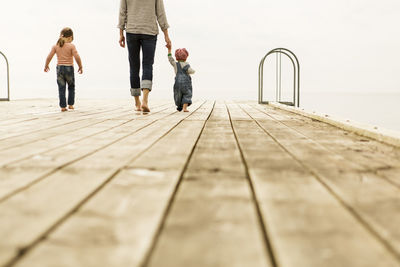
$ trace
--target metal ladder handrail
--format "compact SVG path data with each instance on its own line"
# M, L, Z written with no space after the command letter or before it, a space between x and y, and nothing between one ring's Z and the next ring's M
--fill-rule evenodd
M0 101L10 101L10 90L9 73L9 63L7 58L4 53L3 54L0 50L0 53L4 58L6 60L7 70L7 98L0 98Z
M294 88L293 103L281 102L282 103L291 105L299 107L300 103L300 65L299 61L297 57L291 50L284 48L275 48L267 53L262 59L259 66L259 88L258 101L261 105L269 102L267 101L263 101L263 92L264 76L263 78L264 63L266 59L269 55L277 53L278 54L283 54L287 56L291 60L294 70ZM280 91L278 95L278 85L276 91L276 101L280 103L280 98L278 101L278 96L280 93Z

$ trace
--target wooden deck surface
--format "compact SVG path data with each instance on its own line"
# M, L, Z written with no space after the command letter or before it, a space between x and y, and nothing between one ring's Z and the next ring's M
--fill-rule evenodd
M190 107L191 113L177 113L171 101L152 101L152 113L144 115L134 111L130 100L81 100L73 112L59 113L56 100L23 100L0 104L0 266L37 267L117 267L140 266L169 267L213 266L242 267L400 267L400 149L371 140L296 114L252 102L231 102L197 101Z

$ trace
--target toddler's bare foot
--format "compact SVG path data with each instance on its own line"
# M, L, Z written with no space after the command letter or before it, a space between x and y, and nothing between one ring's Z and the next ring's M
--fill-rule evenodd
M61 112L66 112L67 110L67 108L61 108Z
M68 109L73 110L74 110L74 106L73 105L69 105L68 108Z
M141 106L143 112L150 112L150 110L147 103L143 102L143 104Z
M189 104L183 104L183 111L185 112L189 112L187 109L188 105Z

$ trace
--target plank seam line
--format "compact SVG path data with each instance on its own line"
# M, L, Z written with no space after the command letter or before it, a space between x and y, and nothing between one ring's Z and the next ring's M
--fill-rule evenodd
M398 261L400 261L400 256L394 247L385 239L378 234L372 226L371 227L356 210L345 202L329 185L325 183L321 177L309 167L306 165L295 156L273 136L255 119L241 107L255 122L265 133L269 136L287 153L297 162L313 175L318 182L338 201L340 205L352 215L370 234L373 237L386 248L391 255Z
M20 188L15 190L4 196L0 198L0 203L4 202L5 201L15 195L23 191L40 182L49 176L66 167L76 162L97 152L112 145L117 142L118 142L127 137L134 134L151 125L159 120L160 120L172 114L176 113L176 111L174 112L169 114L161 118L155 120L143 126L128 134L123 136L116 140L93 151L81 156L80 157L63 164L62 165L55 168L49 172L41 176L37 179Z
M294 128L290 126L276 118L272 115L267 113L267 112L256 107L252 106L252 108L254 108L259 111L265 114L274 120L280 123L290 129L305 137L325 150L331 153L339 156L343 159L346 160L350 160L348 159L337 152L332 150L324 145L311 138L305 134ZM358 163L354 163L354 164L363 168L362 172L369 172L373 173L380 178L385 181L392 186L399 190L400 190L400 185L399 185L387 178L383 176L378 173L379 170L372 169L367 166ZM329 126L338 128L329 124L328 124ZM388 165L386 166L390 167L392 166ZM343 130L347 132L349 131L345 130ZM377 141L377 140L372 139L372 140ZM294 114L297 115L299 114ZM322 121L317 121L320 122ZM321 122L324 123L326 122Z
M156 231L152 240L151 244L142 261L138 266L145 267L149 265L151 257L156 249L159 239L165 226L166 221L174 203L185 173L199 141L205 128L207 123L210 118L213 111L215 107L215 100L213 106L208 116L204 122L203 126L194 144L184 165L177 182L169 200L166 208L162 216L159 226Z
M150 149L164 137L172 131L188 117L194 113L190 113L189 115L179 121L160 137L152 143L146 148L140 154L135 156L126 164L117 169L114 173L84 198L73 208L58 220L30 244L26 246L19 249L19 253L3 266L6 267L11 267L15 265L19 261L25 257L28 253L43 241L59 227L65 222L73 215L79 211L84 205L98 193L107 185L123 170L130 164L138 158L144 153ZM156 120L151 123L140 129L140 130L147 127L158 121ZM205 102L202 103L196 110L200 108ZM178 112L174 112L173 114Z
M254 205L255 206L259 223L263 237L265 249L267 250L267 254L271 263L272 267L276 267L279 266L275 255L271 239L266 225L265 220L260 207L254 185L250 175L249 168L248 164L245 158L244 153L239 141L238 136L233 124L231 114L227 105L225 104L229 117L230 123L236 142L237 146L239 150L241 159L244 166L246 177L251 193Z

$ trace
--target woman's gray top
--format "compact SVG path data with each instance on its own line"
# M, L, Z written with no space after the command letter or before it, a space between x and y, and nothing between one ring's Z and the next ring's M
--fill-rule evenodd
M129 33L142 34L157 35L159 32L157 22L162 30L168 29L169 27L164 7L163 0L121 0L120 9L118 29L119 28Z

